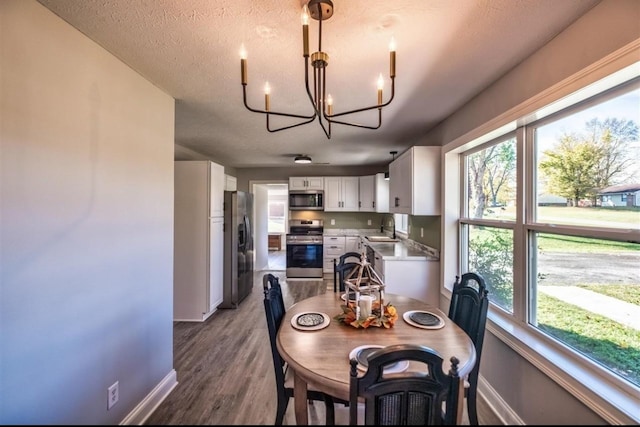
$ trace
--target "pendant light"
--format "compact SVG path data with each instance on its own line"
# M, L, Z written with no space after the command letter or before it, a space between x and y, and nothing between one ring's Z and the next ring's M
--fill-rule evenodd
M391 179L390 178L389 171L387 170L384 175L384 179L387 180ZM397 153L397 151L390 151L390 154L393 156L392 161L395 160L395 156Z

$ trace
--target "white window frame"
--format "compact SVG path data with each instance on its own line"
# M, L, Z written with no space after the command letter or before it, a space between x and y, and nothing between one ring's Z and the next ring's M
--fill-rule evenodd
M517 203L519 207L514 230L514 294L513 315L491 305L488 316L487 330L539 369L608 422L614 424L626 424L639 423L638 398L640 389L619 378L608 370L544 334L527 323L527 281L525 239L524 196L533 193L532 189L523 187L524 182L531 183L531 179L523 174L532 169L525 167L525 159L533 156L533 144L523 145L526 138L524 125L531 123L579 102L640 74L640 63L637 59L637 50L630 49L615 56L610 57L550 89L523 103L457 139L443 146L443 170L441 193L443 198L441 267L441 291L444 297L451 299L451 284L449 279L459 273L462 256L459 246L459 218L464 201L460 194L463 163L461 154L511 132L517 132L517 180L518 184Z

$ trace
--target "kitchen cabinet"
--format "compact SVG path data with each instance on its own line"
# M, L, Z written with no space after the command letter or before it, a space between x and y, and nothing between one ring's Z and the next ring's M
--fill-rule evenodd
M209 175L209 188L206 193L206 197L208 197L210 201L210 206L209 217L222 217L224 214L224 190L225 184L224 167L211 161L203 161L208 163Z
M361 252L360 247L360 237L358 236L345 236L345 252Z
M324 190L324 177L289 177L289 190Z
M324 183L325 211L344 211L355 212L359 211L359 177L355 176L349 176L347 177L324 177Z
M359 196L360 200L359 205L359 211L385 213L389 213L389 181L385 180L384 173L379 173L375 175L363 176L359 177Z
M389 166L389 211L393 213L401 213L413 215L441 215L440 178L441 150L440 146L414 146L393 161Z
M333 261L339 257L346 252L346 241L345 236L323 236L323 273L333 273Z
M432 305L437 306L439 302L439 261L421 260L389 260L383 259L381 263L380 270L384 276L385 290L386 292L405 296L420 300ZM376 272L378 272L378 259L376 259Z
M223 294L224 255L223 251L224 239L223 231L224 167L209 161L176 161L174 171L174 321L204 321L213 313L222 302Z
M228 175L225 174L225 186L224 190L227 191L237 191L237 178L232 176Z

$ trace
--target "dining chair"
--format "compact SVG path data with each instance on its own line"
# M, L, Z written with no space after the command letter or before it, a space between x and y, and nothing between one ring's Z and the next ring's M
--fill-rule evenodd
M345 291L345 286L344 281L352 270L360 265L361 254L357 252L347 252L338 257L338 263L334 258L334 293L338 290L341 292Z
M294 397L293 382L293 378L288 366L281 357L276 344L277 333L279 329L286 310L284 304L279 278L271 273L263 274L264 304L271 349L273 363L274 367L277 391L277 408L275 425L282 425L285 413L290 399ZM309 389L307 392L307 398L311 401L323 401L325 404L326 416L325 421L327 425L331 425L335 424L335 418L334 401L333 397L317 390Z
M489 302L485 280L479 273L468 272L456 277L449 309L448 317L468 334L473 342L476 352L476 364L465 380L465 386L464 395L466 399L470 425L478 425L477 410L476 406L479 371L482 350Z
M385 347L375 351L368 356L368 366L366 372L358 378L358 362L356 358L350 359L350 400L349 423L353 425L358 424L358 404L359 398L364 404L364 425L436 425L456 423L459 383L458 367L459 361L456 357L450 357L451 366L448 373L443 372L443 360L437 352L426 346L411 344L398 344ZM400 373L384 374L384 367L402 361L415 361L426 365L424 369L407 371Z

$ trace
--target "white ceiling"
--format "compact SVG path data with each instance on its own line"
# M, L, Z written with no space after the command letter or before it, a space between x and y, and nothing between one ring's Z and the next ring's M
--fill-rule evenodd
M248 99L251 107L264 108L263 82L268 81L271 87L271 109L299 114L309 114L310 106L304 86L304 69L300 16L302 0L38 0L44 5L176 99L175 142L179 145L232 168L290 166L296 154L310 154L314 162L335 165L380 165L389 163L391 149L400 151L417 143L423 146L425 133L486 87L545 44L596 4L596 0L334 0L334 16L323 22L323 49L330 57L327 73L327 86L334 99L334 112L373 105L376 101L376 81L379 73L386 77L385 96L390 92L388 43L393 35L397 43L396 92L393 102L384 110L381 129L373 130L333 125L331 139L327 139L318 122L275 133L266 131L264 115L250 112L243 106L240 79L240 45L244 44L248 53ZM377 112L353 116L353 120L365 124L377 124ZM310 52L317 49L317 21L310 20ZM291 124L274 118L272 124Z

